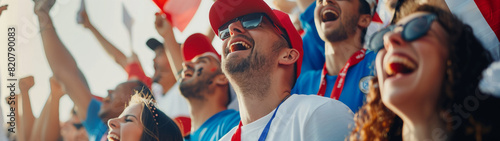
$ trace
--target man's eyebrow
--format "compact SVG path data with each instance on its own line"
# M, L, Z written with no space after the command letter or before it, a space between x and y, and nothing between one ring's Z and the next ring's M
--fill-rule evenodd
M201 60L209 60L210 62L211 58L207 56L201 56L199 57L194 60L195 62Z

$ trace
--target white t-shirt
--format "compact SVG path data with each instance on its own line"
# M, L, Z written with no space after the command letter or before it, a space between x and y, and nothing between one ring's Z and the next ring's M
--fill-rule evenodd
M274 119L271 124L266 140L271 141L314 141L337 140L344 140L349 134L354 126L353 113L346 105L339 101L332 99L315 95L292 95L287 100L282 103L277 112ZM271 113L247 125L241 126L242 141L257 141L259 138L267 123L268 123L274 112L274 109ZM230 141L238 127L235 127L223 137L220 141Z

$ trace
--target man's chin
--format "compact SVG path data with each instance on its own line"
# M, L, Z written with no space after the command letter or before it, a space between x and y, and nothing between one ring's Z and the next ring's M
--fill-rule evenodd
M100 112L99 111L98 116L103 122L107 123L108 120L114 118L119 116L114 116L113 118L109 112Z
M103 112L99 112L98 115L98 117L102 119L106 118L107 114Z
M224 73L231 75L234 74L241 74L245 72L249 69L250 65L249 61L248 60L236 61L235 60L231 61L225 62L224 69Z
M161 76L154 76L153 75L152 80L154 83L159 83L159 82L161 78Z

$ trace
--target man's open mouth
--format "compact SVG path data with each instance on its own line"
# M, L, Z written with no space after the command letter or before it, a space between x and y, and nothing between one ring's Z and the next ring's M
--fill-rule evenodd
M322 21L325 22L330 21L334 21L338 19L339 17L339 12L337 10L333 9L327 9L323 11L322 14Z
M393 76L397 74L408 74L413 72L418 67L416 62L407 56L403 55L393 55L395 56L391 56L385 64L385 70L388 76L389 77Z
M188 78L193 76L194 70L190 69L188 70L186 70L182 73L184 73L184 78Z
M229 49L230 53L237 51L245 50L250 49L253 47L249 44L243 41L235 41L237 42L232 42L234 43L230 44Z

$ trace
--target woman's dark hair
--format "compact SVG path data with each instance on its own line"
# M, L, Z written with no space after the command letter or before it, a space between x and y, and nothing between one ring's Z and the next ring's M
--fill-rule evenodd
M448 36L446 43L448 46L449 56L441 89L441 94L438 101L438 107L435 108L440 112L441 120L448 126L443 130L450 135L447 139L454 140L485 140L500 139L494 133L500 133L497 129L492 127L498 127L500 120L498 114L492 114L499 103L499 99L482 94L478 89L478 83L481 78L482 72L492 61L490 54L484 48L474 35L470 26L465 24L449 12L433 6L427 5L419 5L414 8L409 8L411 4L405 4L406 6L401 7L401 17L417 12L427 12L437 15L436 21L443 27ZM370 81L370 91L367 97L367 103L356 113L355 120L356 126L351 135L349 140L402 140L402 133L403 121L382 103L377 77ZM462 107L463 111L457 111L454 107L458 105Z
M141 119L143 127L143 132L141 137L141 141L183 141L182 135L180 130L174 121L171 119L164 113L160 110L156 108L154 100L150 97L152 96L141 93L139 93L134 95L128 105L135 104L142 104L143 107L141 115Z

